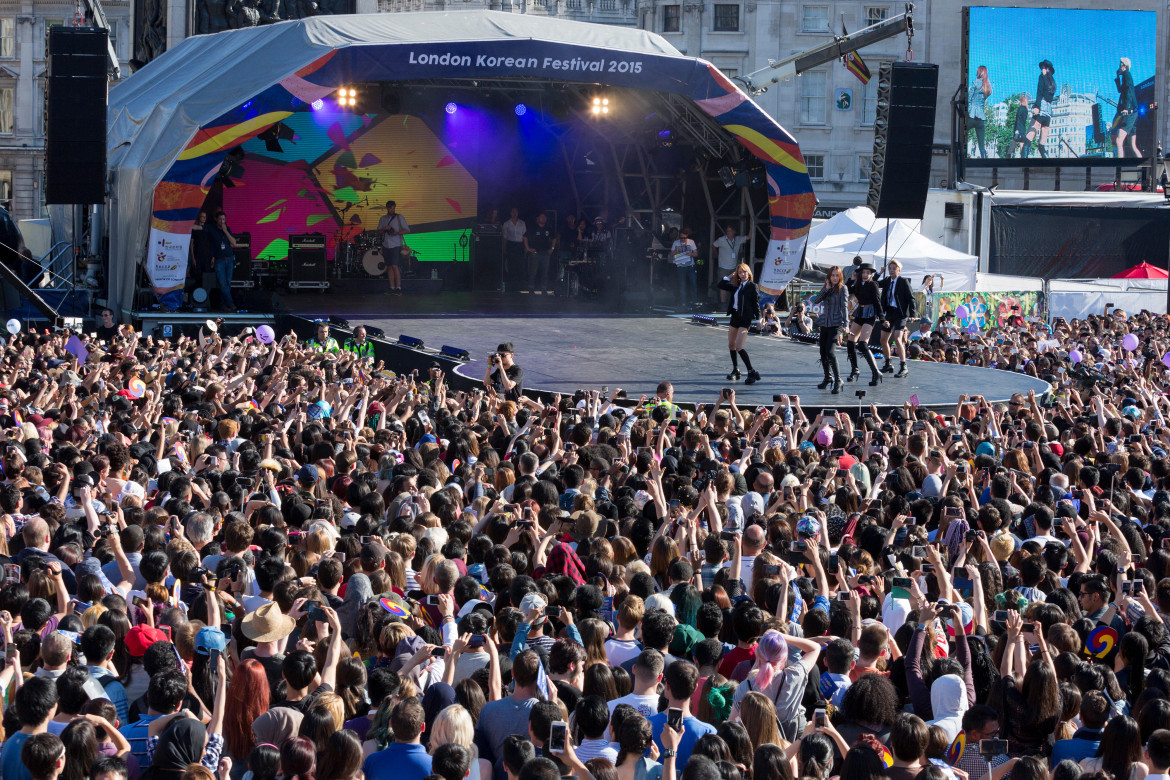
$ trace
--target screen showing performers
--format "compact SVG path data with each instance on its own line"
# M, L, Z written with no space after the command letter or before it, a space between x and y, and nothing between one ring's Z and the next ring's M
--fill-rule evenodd
M246 225L257 260L281 260L287 257L289 234L321 232L328 237L327 255L331 260L339 245L357 246L363 251L377 251L381 244L375 233L388 200L396 200L399 211L410 218L411 233L404 239L404 252L421 261L464 259L455 249L460 237L475 223L478 204L478 184L454 139L442 138L419 117L383 114L367 116L327 110L296 113L284 120L294 138L274 143L256 138L244 144L243 172L232 187L224 189L224 209L232 215L233 225Z
M1152 107L1156 100L1156 12L1004 7L970 7L968 25L965 80L966 156L971 160L1074 160L1148 157L1156 143Z

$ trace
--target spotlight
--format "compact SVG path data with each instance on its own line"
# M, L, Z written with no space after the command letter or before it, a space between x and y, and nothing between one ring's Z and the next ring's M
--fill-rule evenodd
M367 334L370 338L378 338L385 339L385 333L383 329L367 324L362 326L366 328Z
M723 166L718 169L718 175L722 183L725 188L732 188L735 184L735 172L730 166Z
M314 111L321 111L324 107L324 101L320 99L312 101L311 106Z
M446 114L455 114L458 108L457 104L453 102L448 102L445 107Z
M348 107L353 109L356 105L356 97L357 93L355 88L349 88L343 87L338 92L338 105L343 108Z
M591 113L596 116L609 114L610 108L609 104L610 102L608 98L599 96L592 98Z
M461 361L468 361L470 357L468 350L463 349L447 345L443 345L440 350L440 354L445 357Z
M517 116L523 116L527 113L527 109L526 105L522 103L518 103L515 107L514 111Z
M349 321L342 317L335 315L329 315L327 321L330 325L342 328L349 329L350 326Z
M405 335L400 335L398 339L398 345L405 346L412 349L424 349L424 344L423 340Z

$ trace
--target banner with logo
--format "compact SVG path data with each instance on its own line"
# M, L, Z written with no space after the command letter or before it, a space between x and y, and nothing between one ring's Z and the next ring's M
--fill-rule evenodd
M149 243L146 261L147 271L156 295L161 295L167 292L184 286L189 256L190 233L180 234L166 232L152 227L149 236Z
M778 296L788 286L799 270L806 238L802 236L787 241L773 239L769 241L758 286L764 293Z

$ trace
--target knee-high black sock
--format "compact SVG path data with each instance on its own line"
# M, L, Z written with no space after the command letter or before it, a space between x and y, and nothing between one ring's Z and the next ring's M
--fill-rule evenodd
M729 351L730 353L733 370L738 370L738 362L737 353L734 348L730 348Z
M748 371L750 372L754 370L751 363L750 359L746 350L740 349L738 353Z

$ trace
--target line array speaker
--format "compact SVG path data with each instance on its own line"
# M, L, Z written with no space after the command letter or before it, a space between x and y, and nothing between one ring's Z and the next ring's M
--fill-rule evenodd
M46 162L45 197L48 204L97 204L105 201L107 102L108 32L103 28L81 28L58 26L49 29L49 56L46 110Z
M938 65L928 63L894 62L883 64L880 69L875 122L875 135L867 204L877 217L922 219L929 185L937 97Z

